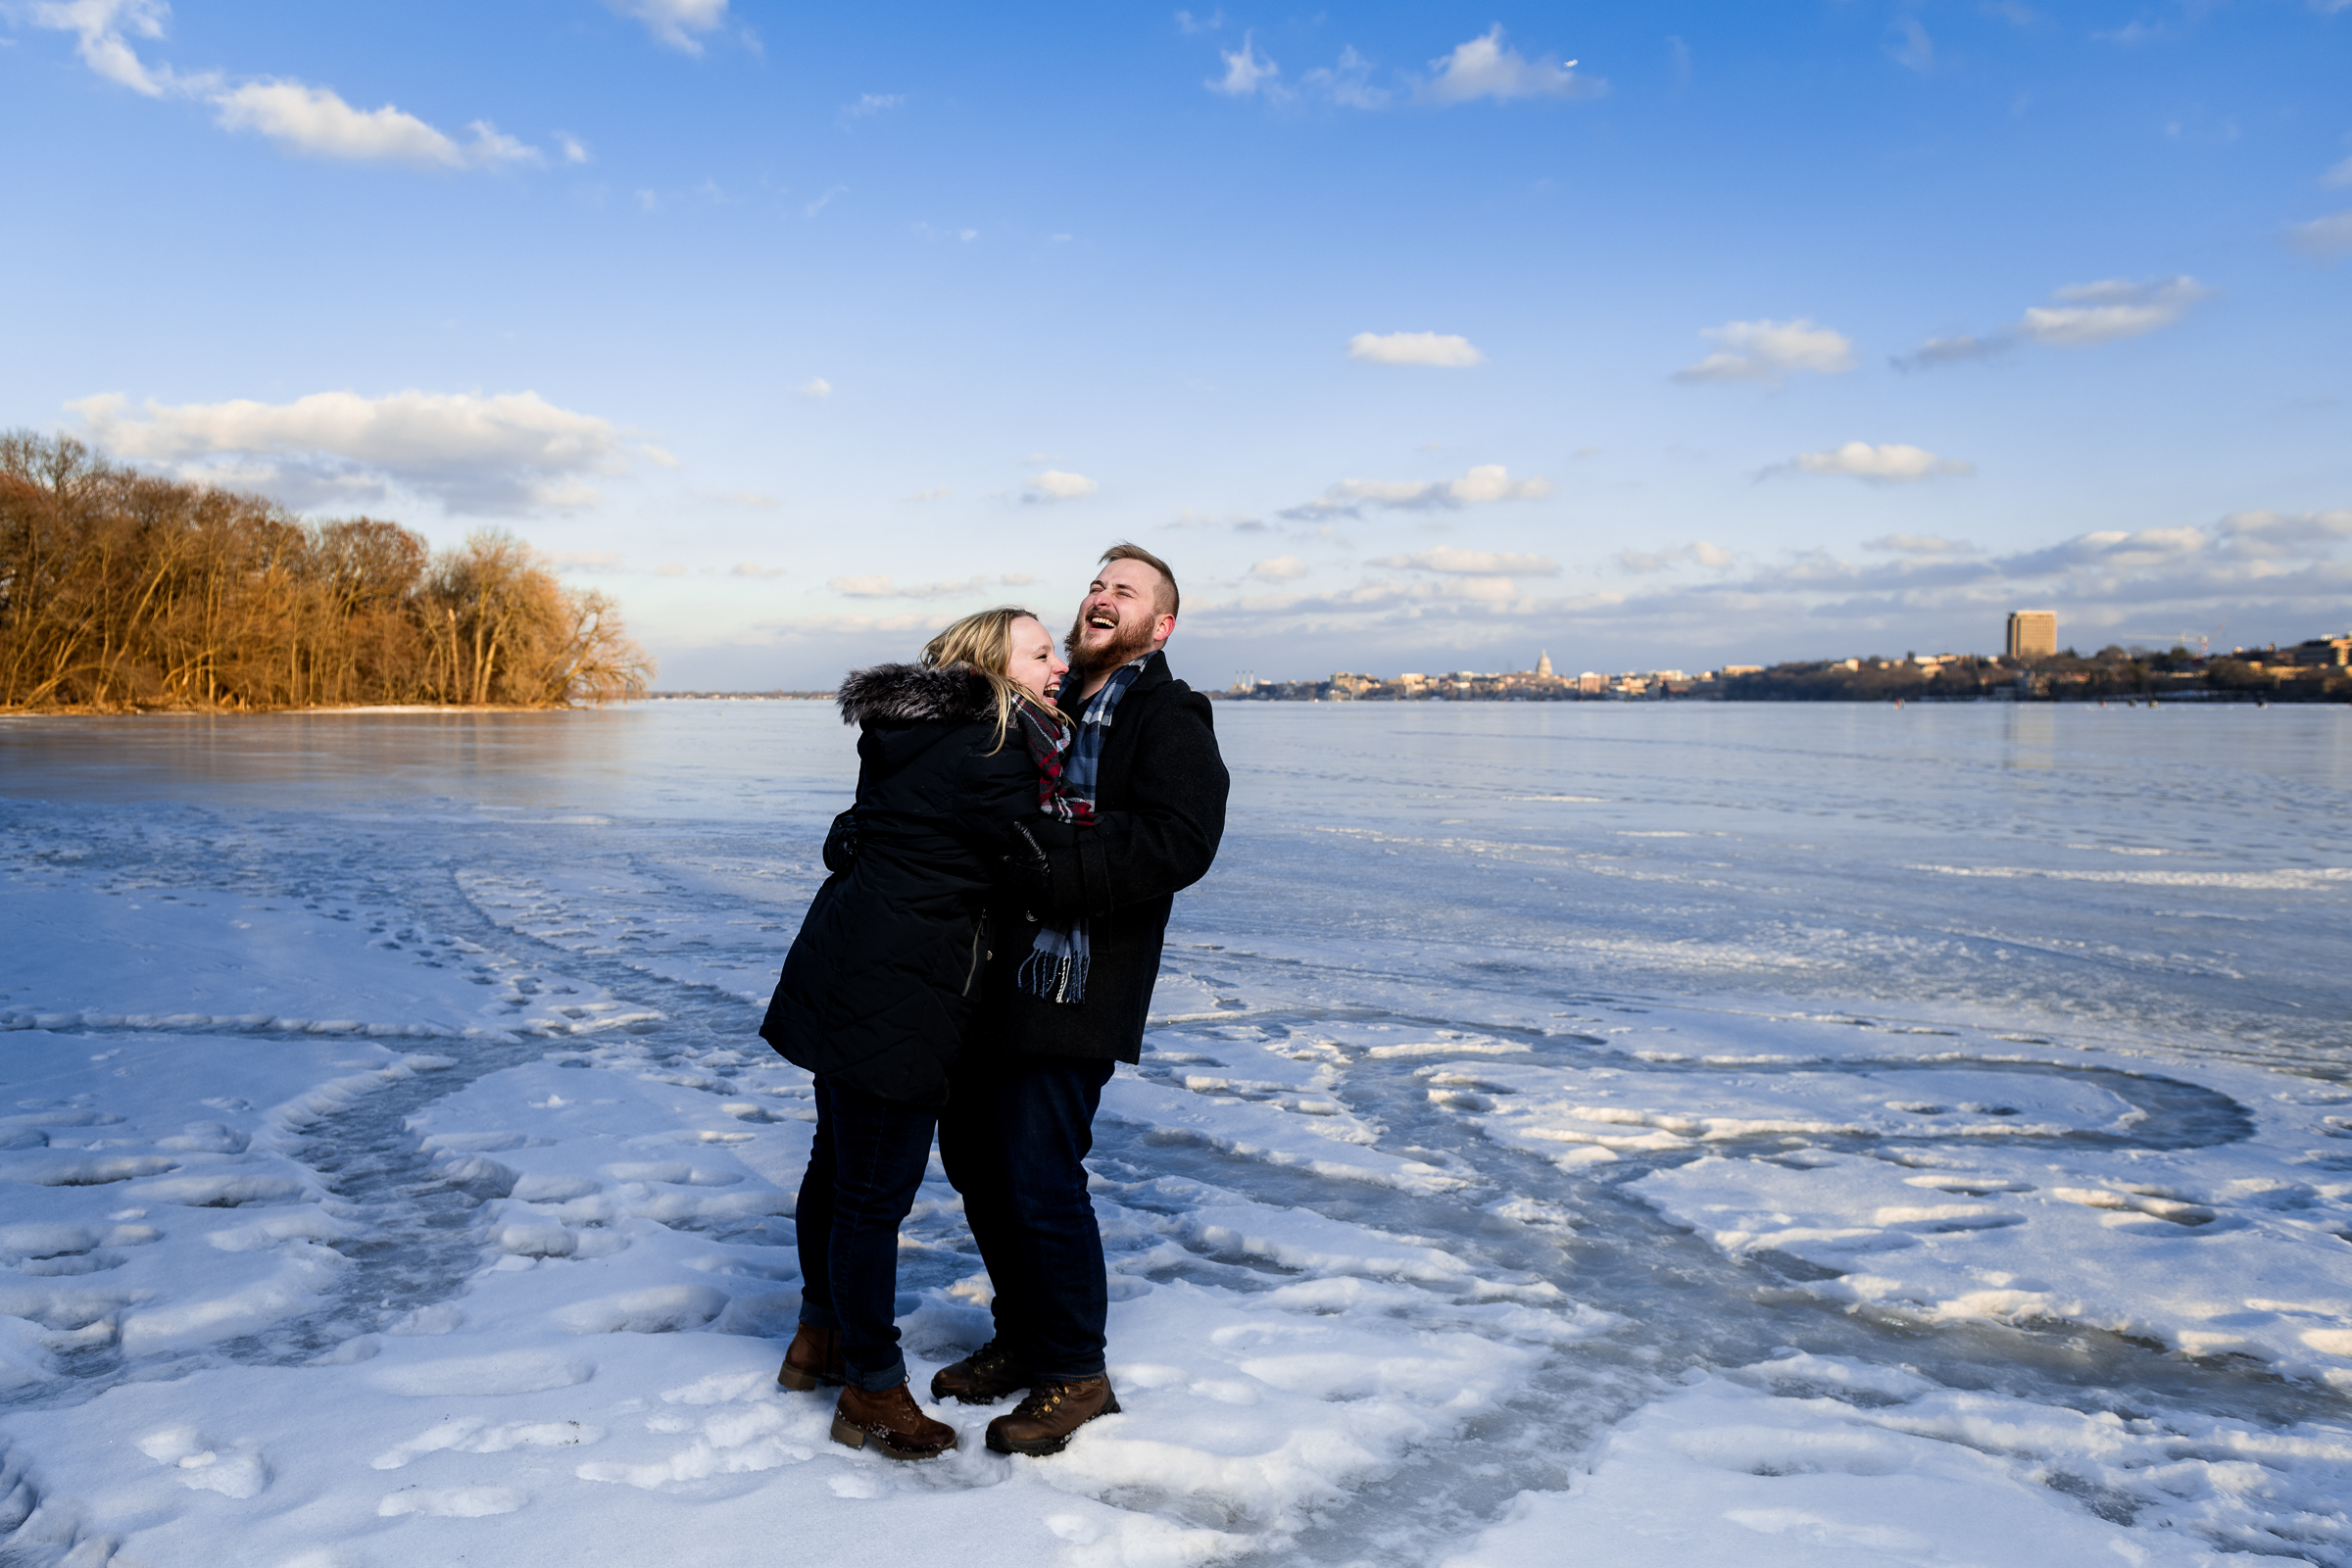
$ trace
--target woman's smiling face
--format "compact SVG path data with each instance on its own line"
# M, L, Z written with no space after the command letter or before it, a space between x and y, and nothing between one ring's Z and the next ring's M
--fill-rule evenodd
M1057 691L1068 666L1056 654L1053 637L1044 625L1034 618L1023 617L1012 622L1009 631L1009 666L1004 673L1012 681L1041 699L1050 702Z

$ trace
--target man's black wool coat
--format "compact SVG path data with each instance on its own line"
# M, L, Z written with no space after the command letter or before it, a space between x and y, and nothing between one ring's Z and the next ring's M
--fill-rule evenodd
M1216 745L1210 702L1169 673L1164 654L1154 657L1115 707L1097 780L1096 826L1041 834L1052 865L1054 908L1037 914L1086 913L1092 956L1082 1004L1049 1003L1018 988L1014 978L1037 930L1021 907L998 905L991 937L993 951L973 1048L1137 1062L1174 895L1208 872L1221 839L1230 781Z

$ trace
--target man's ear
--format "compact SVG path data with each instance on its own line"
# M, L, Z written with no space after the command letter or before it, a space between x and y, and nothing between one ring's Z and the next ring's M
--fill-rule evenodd
M1172 635L1177 616L1171 614L1163 614L1155 617L1154 646L1164 644Z

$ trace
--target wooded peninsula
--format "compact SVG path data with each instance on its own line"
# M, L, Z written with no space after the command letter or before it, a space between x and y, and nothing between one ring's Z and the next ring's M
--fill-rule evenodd
M434 555L422 537L393 522L365 518L309 522L269 499L151 474L113 463L72 438L20 431L0 435L0 710L269 710L329 706L420 705L547 709L644 696L656 668L630 639L607 595L564 587L521 540L487 532Z

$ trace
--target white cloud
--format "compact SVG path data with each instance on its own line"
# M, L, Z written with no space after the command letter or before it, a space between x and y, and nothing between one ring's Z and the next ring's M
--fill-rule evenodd
M1876 444L1854 441L1827 451L1799 454L1780 467L1806 474L1847 476L1878 483L1903 483L1973 472L1973 466L1961 460L1943 459L1920 447L1898 443Z
M1289 580L1306 575L1312 569L1305 562L1294 555L1283 555L1256 562L1250 569L1250 575L1273 580Z
M991 581L984 573L967 579L906 585L901 586L887 575L839 576L828 579L826 588L845 597L867 599L933 599L983 593Z
M1336 514L1361 515L1365 508L1413 511L1454 510L1464 506L1503 501L1540 499L1551 493L1551 483L1540 475L1514 481L1503 465L1472 466L1461 478L1448 481L1388 481L1348 479L1328 487L1320 498L1284 510L1279 515L1296 520L1318 520Z
M1379 567L1413 569L1443 574L1496 576L1554 575L1561 569L1554 560L1542 556L1441 547L1421 552L1376 559L1369 564Z
M1973 554L1976 547L1964 541L1954 541L1936 535L1917 535L1895 532L1863 542L1866 549L1921 558L1943 557Z
M701 54L702 46L695 34L711 32L726 24L728 0L608 0L608 4L618 14L640 22L663 44L689 54Z
M621 557L615 552L604 551L563 552L540 552L540 559L560 572L574 573L607 573L618 571L622 566Z
M2216 531L2230 544L2244 553L2259 556L2328 556L2339 542L2352 538L2352 508L2287 514L2268 510L2234 513L2223 518Z
M1251 34L1247 31L1240 51L1219 51L1227 69L1223 77L1210 79L1203 84L1212 91L1231 96L1250 96L1269 87L1280 71L1276 63L1255 53Z
M1716 352L1675 373L1676 380L1694 383L1743 381L1778 382L1798 371L1833 374L1853 370L1852 342L1845 335L1805 318L1787 320L1735 321L1700 333L1720 345Z
M1095 480L1080 474L1049 468L1039 473L1029 484L1024 493L1024 500L1047 502L1075 500L1094 494L1100 487Z
M2348 157L2333 167L2323 175L2321 183L2326 186L2332 187L2352 186L2352 157Z
M2065 347L2088 346L2141 335L2175 323L2192 306L2212 296L2211 291L2184 274L2143 283L2115 279L2064 287L2052 292L2056 305L2028 309L2014 329L2020 337Z
M557 141L564 162L568 165L584 165L592 161L590 151L578 138L566 133L559 133Z
M770 578L786 574L788 567L766 567L755 563L740 563L729 569L728 575L751 578Z
M66 406L84 419L91 440L123 459L177 465L192 477L205 477L197 459L270 459L266 466L241 469L246 481L279 493L310 493L334 482L401 486L458 512L502 514L588 505L596 498L583 476L626 471L625 435L602 418L562 409L527 391L488 396L408 391L372 400L350 392L318 393L277 406L245 400L166 407L151 400L134 414L119 394L96 395Z
M2055 289L2051 304L2028 309L2016 322L1991 332L1929 339L1916 353L1893 361L1899 369L1926 368L1990 358L2006 352L2023 340L2062 347L2085 347L2135 337L2176 323L2192 306L2212 297L2212 291L2185 274L2142 282L2112 279ZM2346 244L2352 244L2352 213L2345 215Z
M2352 209L2347 211L2293 226L2289 231L2289 241L2296 248L2325 261L2352 253Z
M268 77L226 87L219 72L180 75L167 66L150 67L139 60L128 38L162 38L169 8L162 0L36 0L27 13L35 26L76 33L80 58L98 74L149 97L199 97L213 104L224 128L258 130L292 152L343 160L394 162L428 168L472 169L543 162L543 154L480 120L471 123L463 142L390 104L372 111L356 110L331 89ZM585 162L587 153L574 138L563 137L564 154L571 162Z
M45 0L30 7L29 15L34 26L76 33L79 58L96 74L149 97L161 96L172 82L169 71L153 74L137 57L126 36L160 40L170 8L160 0Z
M1914 354L1892 361L1901 369L1923 368L1990 358L2006 352L2014 346L2016 339L2008 330L1986 334L1964 334L1929 339Z
M2132 626L2231 624L2233 638L2289 640L2342 628L2343 606L2352 599L2352 507L2308 513L2243 512L2205 525L2097 531L1996 557L1935 536L1886 536L1865 548L1886 554L1852 561L1819 548L1753 560L1690 544L1620 559L1627 570L1650 573L1618 592L1558 592L1567 585L1497 573L1395 573L1347 584L1327 568L1310 581L1334 581L1321 592L1269 582L1258 595L1196 606L1188 623L1197 648L1220 642L1256 667L1309 646L1318 664L1377 669L1459 667L1476 648L1526 657L1546 641L1557 659L1564 644L1586 639L1612 661L1691 664L1723 660L1832 658L1914 648L1997 649L2004 612L2025 602L2058 610L2062 642L2092 648Z
M211 96L224 128L258 130L291 152L342 160L397 162L415 166L462 169L539 161L542 155L482 122L471 124L472 140L463 144L420 120L390 105L371 111L356 110L332 90L285 79L249 82Z
M852 121L872 116L901 107L906 103L905 95L864 93L855 102L845 106L840 113L843 120Z
M911 503L925 503L947 498L954 494L952 487L941 486L928 488L900 497L901 502Z
M812 379L797 388L800 395L816 400L825 400L830 398L834 389L829 381L820 376Z
M1464 576L1452 579L1441 585L1440 593L1447 597L1465 599L1490 604L1512 601L1521 597L1515 579L1498 576Z
M1180 10L1173 14L1179 30L1187 34L1194 34L1220 29L1225 23L1226 19L1220 7L1206 17L1199 17L1188 11Z
M1470 368L1484 363L1484 356L1463 336L1424 331L1379 334L1360 332L1348 339L1348 357L1377 364L1451 368Z
M1724 569L1733 564L1735 559L1730 552L1704 541L1653 552L1622 551L1614 559L1623 569L1638 572L1663 571L1686 561L1710 569Z
M1575 60L1561 63L1550 57L1533 61L1502 43L1502 28L1497 23L1488 33L1457 45L1449 54L1431 62L1431 76L1418 95L1428 102L1453 105L1487 97L1501 101L1539 97L1585 97L1606 91L1603 83L1574 74Z
M1891 27L1901 38L1901 44L1890 52L1899 64L1924 74L1933 73L1936 65L1936 47L1932 38L1916 17L1904 16L1893 21Z
M1325 98L1340 107L1363 110L1376 110L1388 107L1392 97L1388 90L1370 85L1371 62L1351 47L1344 47L1338 62L1333 67L1311 70L1301 79L1302 90Z

